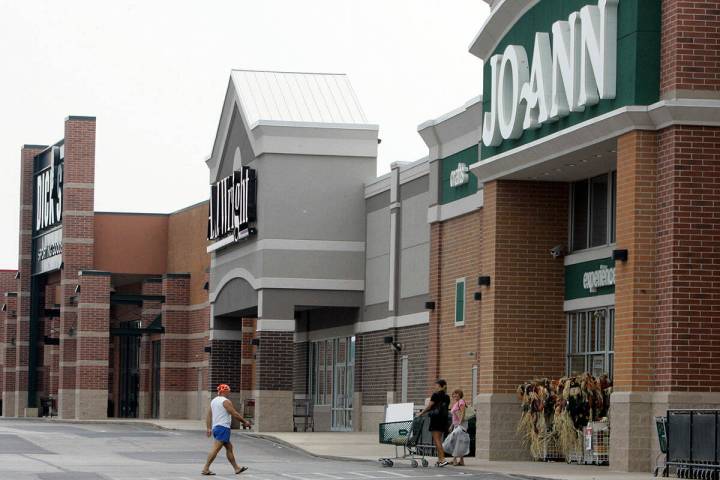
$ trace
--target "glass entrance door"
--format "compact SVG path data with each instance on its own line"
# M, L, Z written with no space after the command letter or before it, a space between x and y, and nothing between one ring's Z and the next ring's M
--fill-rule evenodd
M352 420L354 385L355 337L342 337L312 342L310 353L310 392L315 406L329 406L331 414L331 431L352 431Z
M334 358L333 373L333 384L332 407L331 406L332 417L331 428L335 431L348 431L352 430L352 418L354 383L354 349L355 337L346 337L333 340L333 354Z

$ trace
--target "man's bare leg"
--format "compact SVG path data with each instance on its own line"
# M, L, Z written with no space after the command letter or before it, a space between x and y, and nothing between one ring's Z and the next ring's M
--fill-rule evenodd
M213 462L223 446L223 442L215 441L211 450L208 455L206 463L203 469L203 473L209 472L210 466Z
M232 444L229 442L225 444L226 451L226 455L228 460L231 464L234 469L235 473L238 473L241 469L236 462L235 458Z

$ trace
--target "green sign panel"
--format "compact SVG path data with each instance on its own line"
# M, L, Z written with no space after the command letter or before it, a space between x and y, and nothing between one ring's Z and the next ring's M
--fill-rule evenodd
M483 86L484 125L481 158L486 159L628 105L648 105L659 101L660 60L661 0L541 0L516 22L498 44L490 58L485 59Z
M478 191L477 177L469 171L465 172L462 166L468 167L475 163L479 160L478 153L478 144L447 157L441 160L440 185L440 197L441 204L447 204L473 194ZM463 174L467 176L463 182Z
M571 300L615 293L615 261L611 258L596 260L569 265L565 267L565 300Z

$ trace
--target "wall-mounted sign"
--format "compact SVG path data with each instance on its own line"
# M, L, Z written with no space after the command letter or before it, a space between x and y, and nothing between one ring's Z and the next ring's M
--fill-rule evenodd
M494 55L489 60L491 91L490 108L484 115L482 140L485 146L498 146L505 140L518 139L525 130L540 128L544 123L554 122L574 112L580 112L604 99L614 99L616 93L617 35L618 0L599 0L598 5L587 5L569 15L568 19L552 23L552 45L550 32L535 32L532 61L530 66L525 46L508 44L503 53Z
M63 245L62 240L62 228L56 228L34 238L33 241L33 273L38 274L60 269L62 262Z
M62 264L63 245L62 240L62 232L63 192L64 148L56 145L47 149L34 158L33 223L32 258L32 274L40 274L59 269Z
M455 188L467 184L469 181L469 168L467 164L463 163L458 163L457 168L450 173L450 187Z
M62 217L63 185L63 161L60 147L53 146L41 154L35 163L43 168L36 172L34 180L35 187L34 198L34 221L33 228L35 232L40 232L61 223Z
M585 272L583 276L583 288L591 292L596 292L599 287L615 286L615 267L608 267L602 264L597 270Z
M615 294L615 261L611 258L603 258L564 266L565 268L565 300L571 300L611 294Z
M241 167L241 169L217 182L211 186L208 223L208 240L215 241L232 234L235 241L248 237L252 232L250 224L256 220L256 177L255 170L248 167Z

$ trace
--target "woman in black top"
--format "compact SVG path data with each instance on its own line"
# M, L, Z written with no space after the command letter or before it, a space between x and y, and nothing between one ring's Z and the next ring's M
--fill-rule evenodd
M450 398L447 394L447 385L446 381L442 379L438 379L435 383L435 390L431 397L430 402L420 414L421 415L427 414L430 418L430 429L434 443L438 452L438 458L437 467L443 467L449 464L445 459L445 453L442 446L443 435L447 432L449 424L449 415L448 411L450 402Z

